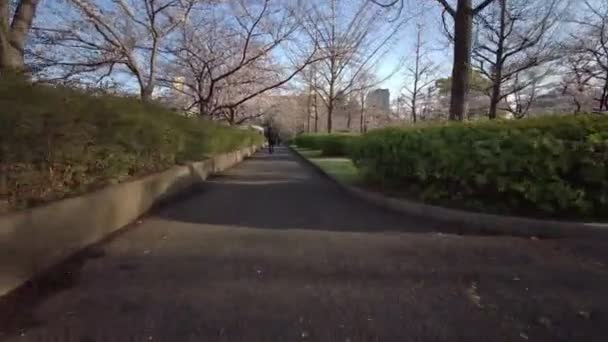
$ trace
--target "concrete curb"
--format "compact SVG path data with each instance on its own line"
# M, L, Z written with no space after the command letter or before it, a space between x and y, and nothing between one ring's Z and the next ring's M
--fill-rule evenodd
M528 237L560 238L571 237L585 237L608 238L608 224L544 220L519 217L480 213L435 206L403 199L393 198L344 184L340 182L311 161L304 157L296 149L290 148L298 157L352 196L368 202L377 206L408 215L443 223L450 225L450 231L458 231L464 233L472 233L506 235Z
M132 181L110 186L88 194L51 203L47 205L0 216L0 297L18 287L29 279L59 263L82 249L99 241L133 222L157 204L172 198L182 191L202 182L210 175L230 168L255 152L257 147L251 147L240 150L215 156L207 160L174 167L163 172Z

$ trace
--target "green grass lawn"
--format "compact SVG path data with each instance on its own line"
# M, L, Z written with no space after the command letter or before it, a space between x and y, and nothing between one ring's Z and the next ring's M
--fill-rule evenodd
M321 157L321 150L315 150L293 147L304 157L308 159L319 167L342 183L352 185L359 183L361 180L361 176L357 168L350 159L343 157Z

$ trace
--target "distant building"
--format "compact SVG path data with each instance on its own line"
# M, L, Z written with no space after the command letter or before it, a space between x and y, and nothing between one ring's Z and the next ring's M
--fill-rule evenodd
M371 108L383 111L390 111L390 93L388 89L377 89L370 92L367 96L366 100L367 104L366 108Z

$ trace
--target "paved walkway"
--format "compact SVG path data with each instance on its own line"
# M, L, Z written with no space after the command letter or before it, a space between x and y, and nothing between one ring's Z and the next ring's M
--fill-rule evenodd
M38 295L21 298L16 311L0 307L0 341L351 341L604 341L608 333L608 244L600 241L574 240L538 240L503 237L463 236L441 233L445 228L387 212L351 198L296 159L284 148L272 156L261 153L209 182L196 193L156 212L132 228L48 277L38 289Z

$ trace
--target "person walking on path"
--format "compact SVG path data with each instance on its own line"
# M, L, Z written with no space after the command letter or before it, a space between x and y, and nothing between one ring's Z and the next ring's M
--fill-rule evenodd
M268 142L268 149L270 155L274 152L274 147L277 141L277 136L276 131L271 127L273 126L268 126L267 130L266 131L266 138Z

